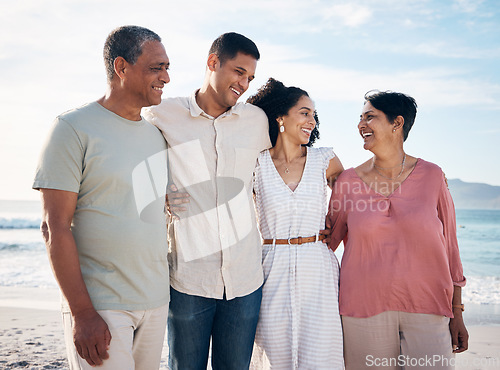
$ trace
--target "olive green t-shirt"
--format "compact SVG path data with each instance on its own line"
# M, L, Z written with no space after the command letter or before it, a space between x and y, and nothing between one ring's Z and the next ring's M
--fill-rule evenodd
M55 189L79 193L71 228L77 246L82 274L95 309L145 310L161 306L169 302L169 279L165 216L163 212L167 179L166 142L159 130L145 120L131 121L123 118L104 108L97 101L63 114L57 118L42 151L36 173L33 188Z

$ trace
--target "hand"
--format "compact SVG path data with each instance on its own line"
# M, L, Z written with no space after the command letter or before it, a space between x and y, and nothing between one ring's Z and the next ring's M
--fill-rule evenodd
M111 339L111 334L107 324L97 312L92 309L73 315L73 340L78 353L82 358L86 360L89 365L94 366L98 366L103 364L103 360L108 359L109 355L107 351L109 347Z
M324 230L320 230L318 234L325 235L325 239L322 240L324 244L325 242L327 245L330 241L330 237L332 230L329 228L325 228Z
M449 327L452 339L452 347L454 353L460 353L466 351L468 348L468 342L469 336L463 321L461 310L459 314L454 312L455 317L450 319Z
M175 184L171 184L168 189L168 192L166 196L166 213L170 216L170 220L179 219L178 213L187 210L187 208L182 206L184 204L189 202L189 193L179 193L177 188Z

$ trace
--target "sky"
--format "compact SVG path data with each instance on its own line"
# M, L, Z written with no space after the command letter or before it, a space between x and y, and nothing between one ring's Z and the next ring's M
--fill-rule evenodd
M31 187L40 149L55 117L63 112L100 98L106 92L106 80L102 54L103 44L109 32L118 26L132 24L150 28L161 36L171 62L170 83L163 89L163 97L189 95L202 84L208 51L213 40L223 33L232 31L244 34L256 43L261 53L255 79L241 100L245 100L271 77L306 90L315 102L319 117L321 138L314 146L332 146L346 168L356 166L373 156L366 150L356 128L366 92L373 89L403 92L414 97L419 107L415 124L404 146L408 154L439 164L448 177L500 186L500 29L500 8L497 0L260 0L247 1L197 0L149 2L122 0L18 0L14 2L1 0L0 11L0 199L38 200L38 194Z

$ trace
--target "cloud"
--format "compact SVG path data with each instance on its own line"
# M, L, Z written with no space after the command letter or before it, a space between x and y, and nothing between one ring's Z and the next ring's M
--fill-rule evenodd
M467 13L473 13L477 12L478 8L484 3L484 0L455 0L454 3L454 8L462 12Z
M321 9L324 24L325 23L340 21L341 24L350 27L356 27L360 26L364 24L370 19L372 15L372 11L368 7L357 4L350 3L340 4L330 6L325 9Z
M442 58L463 59L468 60L491 59L495 59L500 57L500 47L470 47L466 45L457 44L453 41L445 40L438 40L436 41L430 40L416 44L413 48L406 48L401 45L386 45L385 47L393 53L411 53L420 55L424 55Z
M500 94L500 84L477 78L471 78L465 70L445 68L426 68L374 73L368 70L350 69L341 69L318 64L312 64L297 62L284 64L276 65L272 63L265 66L264 71L260 71L261 74L272 76L282 80L285 84L299 86L310 92L314 99L318 99L336 102L340 101L351 102L359 102L362 98L364 93L372 89L399 91L414 96L418 102L427 106L438 107L474 106L482 109L495 110L500 110L500 103L497 98ZM307 73L297 73L297 71L307 71Z

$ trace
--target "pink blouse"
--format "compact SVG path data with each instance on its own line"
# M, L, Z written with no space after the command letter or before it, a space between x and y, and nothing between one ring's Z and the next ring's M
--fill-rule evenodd
M466 280L464 276L458 248L454 205L441 169L436 165L419 158L413 171L394 193L388 196L377 193L361 180L353 168L344 171L336 181L330 202L327 222L332 229L330 248L335 249L343 239L345 247L341 265L340 278L340 314L353 317L370 317L385 311L399 311L442 315L453 318L451 305L454 285L464 287Z

